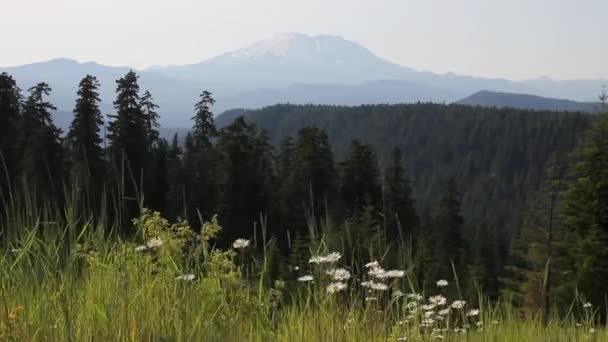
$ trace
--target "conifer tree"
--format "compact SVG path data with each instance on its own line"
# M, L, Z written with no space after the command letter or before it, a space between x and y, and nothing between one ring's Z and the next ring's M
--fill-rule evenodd
M390 161L384 172L384 213L387 224L387 233L389 240L400 238L408 239L415 233L419 223L419 219L416 210L409 178L407 176L404 169L401 152L397 147L392 151ZM399 232L400 226L405 236L399 236Z
M243 117L239 117L231 124L220 131L217 149L220 160L220 175L218 211L224 227L224 239L229 242L237 238L251 235L254 222L259 221L260 214L267 214L270 210L270 197L267 174L271 172L268 163L272 158L271 149L266 137L259 132L256 127L246 122Z
M338 174L335 168L333 155L327 134L316 126L302 128L299 132L293 148L293 162L290 173L283 181L281 199L285 203L291 203L290 210L294 214L289 224L298 234L307 227L307 216L309 221L314 218L316 220L327 214L326 209L334 207L338 194Z
M186 138L185 146L186 150L184 161L184 165L186 174L187 204L187 210L188 218L191 223L195 223L200 222L200 215L204 219L208 219L215 214L218 193L217 184L218 174L217 176L218 158L216 152L213 148L212 139L217 136L217 132L214 122L213 115L210 109L215 102L209 91L204 91L200 96L200 101L195 104L195 112L193 129Z
M192 118L195 122L192 136L194 145L199 149L206 149L212 147L212 139L218 134L214 122L213 115L210 109L215 103L215 101L212 97L212 93L205 90L201 93L199 102L195 103L195 116Z
M465 270L463 259L465 251L464 226L464 219L461 213L461 195L458 191L455 179L451 177L444 186L443 192L441 196L438 214L431 242L434 253L434 260L433 264L429 269L429 281L432 282L441 279L453 279L453 274L452 263L458 273L465 279L464 274Z
M146 135L147 130L146 125L146 120L141 105L139 93L138 77L135 72L129 71L124 77L116 81L117 85L116 91L117 97L113 104L117 114L108 116L112 119L109 125L108 129L111 155L118 171L125 170L123 163L125 163L129 172L125 172L122 176L128 180L132 179L139 182L146 158L148 142Z
M0 73L0 204L8 199L9 184L15 177L20 156L17 133L21 124L21 120L20 103L21 99L20 90L12 77L6 73ZM0 207L5 207L1 204Z
M21 144L23 148L21 163L22 174L28 186L33 187L41 199L52 198L59 200L59 189L63 182L63 152L61 138L61 130L54 125L50 113L57 108L44 98L50 95L51 89L48 84L42 82L29 89L29 95L24 104Z
M148 140L146 134L146 120L141 105L139 93L138 77L135 72L129 71L124 77L116 81L117 85L116 91L117 97L113 104L117 114L108 116L112 119L109 124L108 130L109 150L114 172L115 182L118 186L119 196L123 201L119 215L123 227L127 227L132 217L137 214L141 198L142 185L144 181L144 167L149 155Z
M371 206L378 211L382 209L381 200L381 187L379 183L379 173L376 156L371 146L363 144L356 140L351 142L350 152L345 161L341 164L342 170L342 180L341 191L342 199L347 211L348 216L353 215L357 213L367 206Z
M178 217L185 218L184 213L183 193L185 181L185 175L182 161L183 151L179 144L178 134L176 133L173 138L167 154L167 170L168 186L165 207L166 217L171 220L177 219Z
M103 150L101 146L100 127L103 123L99 106L100 100L98 92L99 83L96 77L88 75L79 83L78 96L74 110L74 117L67 135L68 160L72 177L72 183L79 191L83 191L88 204L97 203L101 188L105 180L105 164Z
M576 287L586 300L595 303L602 303L606 295L606 282L608 278L608 225L608 119L602 115L598 120L584 136L581 144L575 152L573 162L570 166L571 172L570 178L561 208L562 222L567 233L567 247L571 260L571 268Z
M145 127L146 137L148 141L148 146L152 148L159 138L159 134L158 129L160 125L158 122L159 114L155 111L160 107L153 102L154 100L150 92L146 90L140 99L140 105L145 122Z

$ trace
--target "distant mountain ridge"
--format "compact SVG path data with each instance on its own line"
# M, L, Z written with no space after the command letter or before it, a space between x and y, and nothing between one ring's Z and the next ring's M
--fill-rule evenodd
M475 105L487 107L496 107L498 108L507 107L522 109L561 111L580 112L595 112L597 109L593 103L586 103L563 99L556 99L527 94L507 93L483 90L475 93L455 103L459 104L470 105Z
M141 89L151 91L160 109L162 124L169 127L189 127L194 105L201 91L205 89L212 91L217 101L214 111L218 113L233 108L260 108L277 103L347 105L386 103L437 102L454 102L481 90L509 93L520 93L581 101L592 101L606 79L589 80L555 81L545 78L523 81L492 79L414 70L380 58L358 43L335 36L325 35L313 36L294 33L281 35L193 64L177 66L154 67L138 71ZM70 113L73 109L78 83L86 74L97 76L101 84L102 109L104 113L112 113L116 79L122 77L130 67L113 67L91 62L83 63L68 59L55 59L49 61L0 69L13 75L22 89L26 89L41 81L48 82L53 89L51 100L61 111Z

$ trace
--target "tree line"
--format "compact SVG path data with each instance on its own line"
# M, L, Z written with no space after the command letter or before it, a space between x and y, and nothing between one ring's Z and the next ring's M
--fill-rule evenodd
M605 251L608 241L606 174L608 127L603 120L596 120L573 155L559 154L549 176L530 170L521 174L522 154L533 160L547 151L520 151L516 139L530 139L547 146L564 137L546 136L530 124L523 133L517 130L522 115L535 115L529 112L514 113L507 126L491 128L519 135L490 153L500 155L491 165L511 186L539 182L535 193L515 202L520 220L504 219L517 228L504 234L497 220L470 220L476 210L462 211L463 200L484 202L483 188L469 189L468 184L485 162L466 158L468 172L428 169L430 157L441 162L462 158L455 149L484 149L484 141L470 141L461 147L440 135L434 141L417 136L417 144L449 146L434 156L423 156L421 163L412 164L410 156L420 152L402 149L397 141L379 156L377 145L360 138L341 143L338 153L330 138L341 134L315 124L304 125L291 134L277 134L277 129L260 129L279 122L272 115L293 111L311 117L319 114L319 106L274 106L261 111L271 112L256 123L249 117L240 116L218 129L211 109L215 102L210 92L204 90L193 109L193 128L182 141L176 134L171 142L159 137L158 107L149 91L141 91L136 73L132 71L116 82L115 114L108 116L107 126L99 109L98 79L88 74L79 84L72 125L65 135L54 125L50 114L57 109L47 100L52 88L46 83L36 84L24 98L15 80L6 73L0 74L0 153L3 169L0 185L3 217L25 192L41 205L62 209L75 203L83 221L105 219L113 233L126 237L133 233L131 221L143 207L160 211L171 220L186 220L195 227L217 215L224 229L218 244L227 245L238 238L267 239L277 259L272 275L278 279L293 271L294 265L305 264L316 241L343 251L354 266L381 257L387 265L411 265L413 281L421 288L433 286L436 279L460 277L464 290L474 292L477 285L493 298L505 292L518 297L522 307L564 301L573 296L558 296L559 290L571 294L575 288L599 303L606 290L602 283L608 276ZM506 113L496 109L474 114L482 123L475 125L461 118L464 111L481 111L474 107L422 104L397 107L363 106L351 109L332 107L335 112L349 112L351 122L343 125L361 125L359 111L370 111L390 126L390 111L396 108L410 112L441 111L464 132L479 132L489 140L493 133L479 128ZM588 126L590 118L551 113L556 134L569 129L577 132ZM439 189L419 204L414 192L419 175ZM394 136L410 138L415 135L387 131L380 137L394 142ZM18 234L17 227L0 226L3 235ZM424 120L411 114L409 120ZM560 145L564 151L571 145Z

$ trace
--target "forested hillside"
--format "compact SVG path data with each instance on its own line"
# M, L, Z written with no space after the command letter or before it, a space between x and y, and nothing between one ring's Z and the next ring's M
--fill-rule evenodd
M386 164L391 150L397 147L402 151L405 167L411 180L418 207L423 212L438 206L437 198L443 183L451 177L455 178L463 196L462 202L464 215L470 225L495 226L502 234L501 242L507 243L509 234L521 217L525 199L529 192L537 190L541 183L544 170L553 156L563 158L573 149L582 131L586 129L593 117L587 114L485 108L460 105L416 104L412 105L372 105L355 107L278 105L244 113L245 118L262 129L267 130L272 143L277 147L285 139L294 135L303 127L315 125L327 132L337 160L342 160L347 153L351 140L356 139L371 144L377 152L381 164ZM227 124L220 115L217 119L218 128Z

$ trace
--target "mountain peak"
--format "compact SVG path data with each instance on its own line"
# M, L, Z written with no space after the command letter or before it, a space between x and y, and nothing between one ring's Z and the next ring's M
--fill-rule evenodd
M285 56L288 52L292 41L298 37L303 38L309 38L308 36L296 33L284 33L275 35L273 38L257 42L233 52L231 55L235 57L254 57L266 54L269 54L279 56Z
M300 61L310 63L331 61L338 64L347 59L354 60L358 59L363 60L371 58L376 58L368 49L355 42L349 41L339 36L327 35L320 35L314 36L298 33L285 33L278 34L269 39L257 42L228 54L228 56L238 59L252 59L273 57L296 61Z

